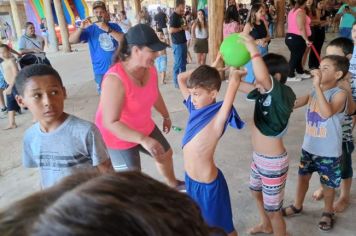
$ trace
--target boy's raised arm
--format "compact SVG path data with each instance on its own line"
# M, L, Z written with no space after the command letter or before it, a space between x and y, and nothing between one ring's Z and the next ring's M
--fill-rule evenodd
M260 85L267 91L269 91L272 87L272 83L267 66L266 66L258 49L253 38L251 36L243 34L240 34L240 36L251 56L251 59L253 67L253 72L254 74L256 79L256 83Z
M178 82L181 93L185 101L186 100L187 100L190 94L186 84L187 80L189 79L194 70L188 70L190 71L183 72L178 75Z
M227 90L224 98L222 106L219 111L217 115L215 128L222 131L222 130L225 126L225 124L231 111L232 106L235 99L236 93L240 84L241 80L242 77L246 75L246 71L241 70L233 68L230 71L230 77Z
M320 114L321 114L323 118L329 118L335 114L341 112L345 109L345 103L347 99L347 95L345 90L345 92L338 93L334 95L329 103L326 99L322 90L320 86L321 80L321 72L318 70L314 70L313 69L312 74L314 76L313 81L313 85L315 89L317 100L318 106L319 104Z

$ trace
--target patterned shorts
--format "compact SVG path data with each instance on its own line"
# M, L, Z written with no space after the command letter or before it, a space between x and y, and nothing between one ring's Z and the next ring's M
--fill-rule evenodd
M251 164L250 184L249 188L254 191L262 191L264 207L265 210L271 212L280 210L283 204L285 186L289 164L288 155L285 153L279 156L273 157L269 157L253 152L253 160Z
M314 172L318 172L320 179L320 183L327 186L331 188L337 188L340 186L341 178L340 157L324 157L315 155L308 152L302 149L301 160L300 159L299 172L298 170L299 175L304 175L311 174Z

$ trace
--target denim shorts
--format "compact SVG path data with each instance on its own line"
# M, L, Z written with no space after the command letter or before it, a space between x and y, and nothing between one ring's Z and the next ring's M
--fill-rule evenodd
M166 72L167 70L167 55L162 55L157 58L156 57L155 63L157 70L159 73Z
M341 178L341 172L340 163L341 157L324 157L315 155L308 152L303 149L302 150L301 158L299 168L299 175L304 175L311 174L314 172L318 172L320 179L320 183L327 186L331 188L337 188L340 186Z

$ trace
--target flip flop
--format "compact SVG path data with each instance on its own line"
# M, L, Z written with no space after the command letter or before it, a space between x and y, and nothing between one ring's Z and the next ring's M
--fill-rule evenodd
M300 209L298 209L292 204L284 208L282 208L282 215L285 216L292 216L298 214L300 214L302 212L303 208L302 206ZM288 215L287 214L286 210L288 209L289 207L292 211L292 213Z

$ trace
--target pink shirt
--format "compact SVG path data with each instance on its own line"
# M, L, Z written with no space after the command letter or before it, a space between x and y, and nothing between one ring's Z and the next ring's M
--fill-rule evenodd
M238 22L234 21L233 21L229 23L224 23L223 26L223 38L224 38L233 33L237 33L239 30L239 26Z
M288 27L287 31L288 33L292 33L297 35L301 35L301 33L298 28L297 23L297 13L303 9L299 8L295 10L293 9L291 9L288 15ZM311 30L310 25L311 21L310 17L306 15L305 27L307 36L310 36L311 34Z
M145 135L149 135L154 129L155 125L152 119L151 110L157 100L159 93L157 83L157 72L154 66L149 69L150 77L145 86L141 87L137 86L124 70L121 63L117 63L109 69L104 78L109 74L116 75L121 81L125 91L124 102L123 100L121 115L118 117L120 121L128 126L128 127ZM102 115L102 105L100 100L96 115L95 122L101 133L107 147L111 149L129 149L139 144L136 143L128 142L117 137L103 126Z

